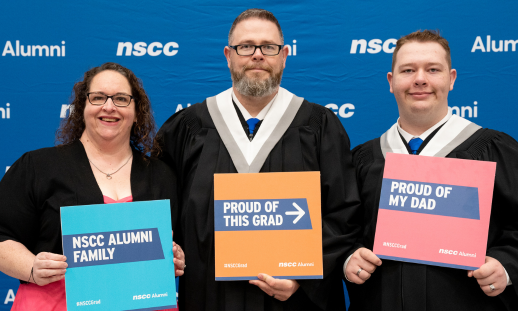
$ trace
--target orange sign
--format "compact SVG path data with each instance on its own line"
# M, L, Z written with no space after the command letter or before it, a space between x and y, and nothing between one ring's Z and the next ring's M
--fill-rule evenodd
M257 279L258 273L266 273L277 278L294 279L319 279L323 277L322 258L322 232L321 217L320 172L285 172L279 173L215 174L215 204L214 208L215 224L215 280L246 280Z

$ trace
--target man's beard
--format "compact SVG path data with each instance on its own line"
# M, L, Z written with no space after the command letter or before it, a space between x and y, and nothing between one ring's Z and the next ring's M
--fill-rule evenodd
M253 77L251 78L246 75L246 71L249 69L258 68L258 65L250 65L242 67L241 71L235 71L231 68L231 76L234 86L239 93L245 96L257 97L261 97L268 96L274 93L277 89L280 84L282 76L283 70L281 70L277 73L272 73L272 68L264 66L259 66L260 68L269 72L270 74L267 79L262 80L257 77Z

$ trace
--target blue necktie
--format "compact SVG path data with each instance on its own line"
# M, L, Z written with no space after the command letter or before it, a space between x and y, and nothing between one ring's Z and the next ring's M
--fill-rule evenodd
M409 146L412 152L412 154L416 154L417 152L417 151L423 142L423 140L419 138L412 138L408 143Z
M249 134L253 135L256 126L257 124L260 120L256 118L251 118L246 121L248 125L249 130Z

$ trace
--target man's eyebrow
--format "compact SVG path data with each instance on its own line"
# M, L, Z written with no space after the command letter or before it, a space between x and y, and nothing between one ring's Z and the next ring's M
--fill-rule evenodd
M265 40L261 41L261 44L277 44L275 41L271 40Z
M426 64L429 66L443 66L443 64L439 62L430 62Z
M238 42L238 45L247 44L255 45L254 41L250 39L249 39ZM272 44L278 44L271 40L262 40L264 41L259 41L261 42L257 45Z
M411 62L409 63L405 63L397 66L397 68L412 66L415 66L416 64L415 62ZM443 66L443 64L439 62L430 62L426 63L426 66Z

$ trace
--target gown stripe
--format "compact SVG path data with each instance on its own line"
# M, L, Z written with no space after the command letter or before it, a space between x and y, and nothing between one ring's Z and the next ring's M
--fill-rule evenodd
M425 156L444 157L447 155L458 146L465 141L481 128L480 126L476 124L452 114L450 119L443 125L427 145L423 149L419 154ZM408 154L408 151L398 131L396 123L386 132L380 137L380 145L384 158L388 152L404 154Z
M279 141L292 123L304 99L294 95L293 96L287 108L272 132L260 149L250 165L248 163L243 153L238 144L232 135L230 130L223 117L218 107L216 96L207 98L207 106L209 113L222 140L230 155L238 173L259 173L271 151Z

